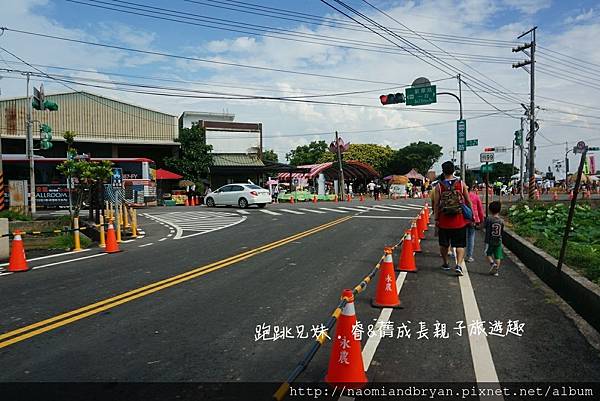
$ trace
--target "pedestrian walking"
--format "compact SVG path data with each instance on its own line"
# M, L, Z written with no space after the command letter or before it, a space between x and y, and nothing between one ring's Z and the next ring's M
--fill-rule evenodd
M458 178L454 176L455 168L453 162L447 161L442 164L444 179L439 182L435 190L433 206L440 253L443 261L442 269L446 270L450 270L448 254L450 245L456 249L456 263L455 270L458 275L462 275L462 264L464 260L467 237L467 227L472 217L472 207L469 194L466 185Z
M469 196L472 206L473 219L467 228L467 239L466 256L466 261L470 263L474 261L473 255L475 239L476 230L481 224L483 222L484 214L483 206L481 200L477 194L473 183L471 183L469 192Z
M498 276L501 260L503 259L502 240L502 234L504 227L503 221L499 216L501 209L501 202L495 201L490 203L488 208L491 215L488 216L485 221L485 226L486 230L485 241L486 246L485 251L487 257L490 263L490 269L489 273L494 276Z
M371 180L369 184L368 183L367 188L369 192L371 197L374 197L374 192L376 187L375 183Z

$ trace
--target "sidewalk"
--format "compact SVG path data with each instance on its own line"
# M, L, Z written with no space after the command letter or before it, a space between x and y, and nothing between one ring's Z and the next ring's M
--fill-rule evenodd
M489 275L490 266L484 255L483 232L477 231L474 256L476 262L468 263L463 276L457 277L453 269L448 272L442 270L437 238L433 237L432 226L421 244L424 253L416 255L418 274L408 274L400 295L405 309L393 312L391 319L397 325L410 320L413 330L413 337L409 339L383 339L369 370L370 379L377 382L418 381L468 382L481 381L517 382L600 381L600 353L590 345L572 320L566 316L559 306L563 301L543 290L543 284L537 280L532 281L509 257L504 258L498 277ZM467 335L478 313L483 323L481 327L486 331L477 336ZM435 322L447 323L448 338L434 338ZM428 338L416 338L421 320L429 327ZM500 321L503 329L497 333L489 332L493 321ZM462 336L458 336L455 327L460 320L466 325ZM506 331L510 323L514 330Z

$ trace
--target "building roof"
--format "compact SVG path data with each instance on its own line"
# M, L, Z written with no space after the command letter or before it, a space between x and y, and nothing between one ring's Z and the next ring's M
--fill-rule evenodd
M233 122L235 118L234 114L224 112L220 113L212 112L190 111L185 111L181 114L181 118L189 117L193 118L197 118L198 120L215 121L226 121Z
M338 179L338 170L337 163L333 162L310 165L298 166L300 168L309 169L309 173L292 173L291 177L312 179L323 173L328 180ZM361 178L364 179L379 177L379 175L375 169L371 166L369 164L357 161L344 161L342 167L346 178L357 179ZM290 176L290 173L281 172L278 176L283 179Z
M218 167L264 167L264 163L259 159L257 155L251 154L232 154L223 153L219 154L213 154L213 166Z

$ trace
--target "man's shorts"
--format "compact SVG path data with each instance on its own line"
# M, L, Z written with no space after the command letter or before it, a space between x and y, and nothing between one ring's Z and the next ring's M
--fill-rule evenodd
M456 229L452 229L438 228L438 235L439 245L445 247L450 246L460 248L466 248L467 226Z
M502 245L500 244L498 245L488 245L487 251L485 255L490 256L495 260L499 260L503 259L503 254Z

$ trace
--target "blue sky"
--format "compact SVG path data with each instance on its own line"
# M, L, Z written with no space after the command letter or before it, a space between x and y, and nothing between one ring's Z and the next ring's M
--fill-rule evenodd
M186 110L219 112L225 110L236 114L236 121L263 122L266 147L276 149L281 159L288 150L316 139L331 140L331 135L310 135L338 130L349 142L386 144L396 148L417 140L428 140L443 144L446 158L455 143L456 104L452 98L441 98L427 110L407 107L383 108L378 103L378 90L391 85L234 68L93 47L6 32L0 39L0 44L29 62L86 70L90 72L43 69L81 80L101 80L106 88L79 88L177 115ZM374 4L411 28L419 31L473 38L513 41L520 32L536 24L541 50L537 83L541 120L539 164L543 170L564 152L564 141L594 138L600 112L597 108L600 90L571 80L582 79L594 83L600 73L600 53L593 40L600 35L600 8L597 1L521 0L450 0L410 1L372 0ZM140 49L249 65L393 83L399 87L423 75L433 80L447 78L447 74L409 55L397 55L290 41L159 20L101 9L62 0L5 0L0 26ZM452 59L448 62L499 90L510 92L510 98L481 93L480 98L463 87L469 138L478 138L480 146L510 145L512 134L519 125L519 102L527 102L528 76L525 71L510 68L510 63L526 57L512 53L510 43L494 46L476 46L459 42L434 42L448 53L502 58L497 62L464 61L468 66ZM213 19L220 18L251 24L287 29L296 34L324 35L394 48L391 44L369 31L343 30L332 27L271 18L208 6L235 7L235 2L203 0L197 2L132 0L131 2L179 11L182 17L191 18L190 13ZM367 107L351 107L259 101L247 101L161 97L118 91L123 83L156 83L199 91L213 91L262 96L292 96L369 90L373 92L321 100L360 103ZM317 0L280 1L241 0L249 11L253 6L278 8L313 15L348 20ZM22 95L23 84L18 75L0 72L2 97ZM359 0L348 0L349 4L390 28L402 28ZM568 66L569 60L550 53L548 48L595 63L589 67L580 61L575 72ZM63 92L69 89L47 79L43 79L47 92ZM478 164L479 148L467 151L467 163ZM448 79L437 84L441 89L456 91L456 82ZM114 73L153 77L171 81L157 81L119 76ZM412 38L413 42L429 50L438 51L431 43ZM15 61L10 55L1 52L0 67ZM489 117L481 116L498 109L513 111ZM129 4L104 0L107 6ZM466 83L477 87L477 81L465 78ZM559 78L568 73L571 81ZM511 155L499 155L508 161Z

